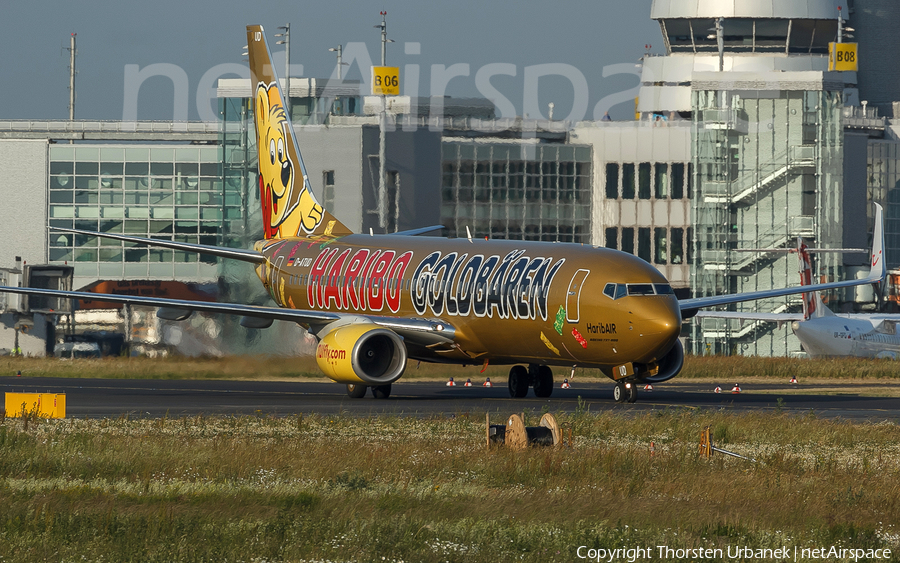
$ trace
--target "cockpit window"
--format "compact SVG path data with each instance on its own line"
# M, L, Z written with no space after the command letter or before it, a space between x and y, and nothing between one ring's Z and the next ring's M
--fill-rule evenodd
M661 295L666 295L673 294L674 290L672 289L671 285L667 284L653 284L656 290L656 294Z
M670 284L620 284L608 283L604 288L603 293L613 299L619 299L626 296L665 295L670 295L675 293Z
M604 294L613 299L615 299L616 288L616 284L608 283L605 287L603 291Z
M651 295L655 294L653 284L628 284L627 289L629 296L636 295Z

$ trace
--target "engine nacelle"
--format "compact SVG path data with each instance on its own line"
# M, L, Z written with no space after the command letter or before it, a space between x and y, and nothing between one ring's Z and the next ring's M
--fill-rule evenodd
M638 379L642 382L654 384L666 381L673 378L680 373L684 363L684 353L683 346L680 340L676 340L675 344L669 352L655 364L658 369L657 373L653 375L639 376Z
M405 369L407 361L407 350L401 337L391 330L379 327L371 323L354 323L341 326L329 332L322 337L317 347L316 357L318 366L326 376L339 383L373 385L384 385L392 383L401 377Z

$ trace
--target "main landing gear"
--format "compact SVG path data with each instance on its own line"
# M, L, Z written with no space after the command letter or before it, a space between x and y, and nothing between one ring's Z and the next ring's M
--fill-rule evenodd
M346 384L348 397L356 399L364 397L369 387L365 385L357 384ZM371 387L373 397L377 399L386 399L390 396L391 390L391 384L384 385Z
M533 387L535 396L542 398L550 397L553 390L553 375L551 370L548 366L542 365L530 364L527 369L523 366L517 365L511 368L509 374L508 384L510 396L514 398L523 398L527 395L529 386Z
M630 403L635 403L637 399L637 385L632 381L617 381L613 393L614 399L617 403L621 403L625 402Z

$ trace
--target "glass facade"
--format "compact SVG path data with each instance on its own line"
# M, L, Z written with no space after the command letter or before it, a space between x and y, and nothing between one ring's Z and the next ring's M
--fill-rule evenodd
M797 284L797 256L753 249L792 248L800 236L811 246L840 249L842 242L841 212L843 162L842 95L838 91L755 91L752 96L730 91L693 91L693 111L692 152L695 193L692 212L694 227L691 244L696 258L691 272L694 297L761 290ZM774 323L742 323L728 319L704 319L693 322L694 353L740 353L760 355L784 355L799 351L799 343L787 327L778 328ZM770 312L796 311L802 309L799 295L735 305L731 309ZM841 254L819 254L814 266L817 278L833 280L843 277Z
M884 209L886 266L890 269L900 268L900 144L892 141L876 140L870 139L868 144L867 167L867 182L868 200L880 203ZM868 213L869 229L874 228L874 211L873 206L868 206Z
M473 237L591 243L591 147L570 145L526 145L493 143L453 142L442 143L442 190L441 221L449 231L450 237L465 237L469 228Z
M837 18L828 20L759 18L722 18L724 50L730 53L740 52L754 53L828 54L828 42L837 41ZM680 18L660 20L662 30L670 48L670 52L713 53L718 51L715 19L709 18L690 19Z
M671 163L661 162L622 163L606 162L605 196L607 200L625 201L639 199L653 202L682 200L691 196L691 163L675 162ZM652 226L653 234L651 239L651 228L614 227L605 228L604 246L634 254L634 248L638 248L638 256L656 265L682 265L686 259L684 250L691 240L691 229L673 228L666 226Z
M193 145L178 146L168 145L139 146L127 145L52 145L49 150L49 226L168 239L184 242L216 245L221 243L221 234L226 221L240 217L241 202L223 183L222 154L220 147ZM128 278L147 278L186 277L196 279L215 279L216 261L213 257L165 249L151 249L119 241L48 231L49 262L75 262L77 277Z

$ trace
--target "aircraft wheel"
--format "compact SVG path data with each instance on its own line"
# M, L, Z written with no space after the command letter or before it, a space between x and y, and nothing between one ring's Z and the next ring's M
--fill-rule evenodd
M528 372L524 366L516 365L511 368L509 374L508 384L510 396L514 398L523 398L528 394L529 381Z
M356 399L364 397L367 391L368 387L364 385L356 384L347 384L347 393L350 398L354 398Z
M533 387L535 395L542 398L550 397L553 390L553 376L552 371L547 365L542 365L537 368Z
M626 399L626 391L624 382L617 382L614 388L613 394L615 402L620 403L624 402Z
M626 403L635 403L637 399L638 393L636 384L632 383L626 387Z
M374 386L372 388L372 392L375 399L386 399L390 396L391 390L391 384L386 384L388 385Z

